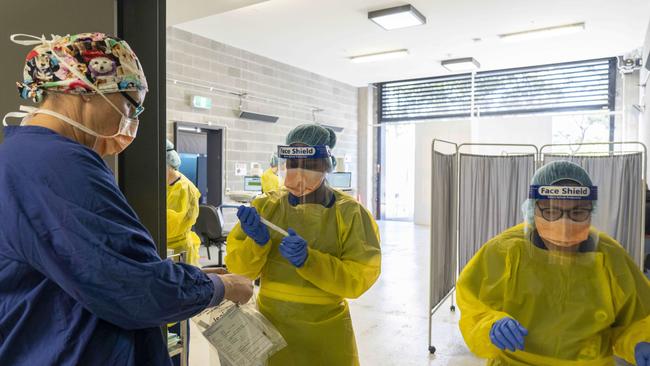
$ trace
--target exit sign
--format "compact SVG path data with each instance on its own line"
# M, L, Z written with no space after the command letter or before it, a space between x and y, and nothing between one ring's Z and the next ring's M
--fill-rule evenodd
M208 97L198 96L196 96L196 95L192 97L192 105L194 108L203 109L211 109L212 105L212 99Z

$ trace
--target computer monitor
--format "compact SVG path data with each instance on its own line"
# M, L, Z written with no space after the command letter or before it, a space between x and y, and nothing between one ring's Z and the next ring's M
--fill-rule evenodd
M330 185L334 188L343 189L350 189L351 185L352 173L350 172L335 172L328 175L328 181Z
M257 176L245 176L244 179L244 191L253 192L260 192L262 191L261 178Z

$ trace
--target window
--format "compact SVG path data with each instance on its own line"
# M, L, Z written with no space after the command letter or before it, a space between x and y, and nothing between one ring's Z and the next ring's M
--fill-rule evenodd
M610 117L606 115L569 115L565 116L560 115L552 117L552 144L576 144L565 148L559 149L559 151L570 151L573 155L582 152L581 149L590 152L608 152L610 147L607 145L585 146L579 144L586 143L600 143L610 141L610 134L612 126L610 124Z
M402 81L379 84L380 96L380 110L381 122L392 122L436 118L470 117L471 103L471 74L441 77L408 81Z
M382 129L382 135L385 139L382 145L386 147L383 151L385 171L391 173L386 175L381 185L382 189L382 219L391 220L401 220L412 221L414 216L415 196L414 198L415 176L415 126L411 124L387 124Z
M468 74L384 83L379 84L380 110L380 123L423 119L470 117L473 104L475 116L525 114L552 112L607 110L614 110L616 69L615 58L611 58L513 69L481 72L476 74L472 83L472 75Z
M610 59L571 63L478 73L475 79L475 106L477 115L487 115L531 113L569 111L608 110L613 103L614 93L610 93Z

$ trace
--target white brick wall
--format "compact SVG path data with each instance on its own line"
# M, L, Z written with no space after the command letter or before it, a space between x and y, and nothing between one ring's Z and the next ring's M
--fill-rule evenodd
M260 162L266 170L270 155L295 126L313 121L311 110L302 104L319 107L325 110L317 114L317 120L323 123L344 128L343 133L338 134L338 143L333 152L338 158L349 154L353 163L346 164L347 170L353 172L353 187L357 186L357 89L352 86L236 48L176 28L170 27L167 31L167 74L169 78L213 86L235 91L245 92L256 97L265 97L291 101L287 105L274 102L266 102L252 97L245 103L244 109L254 112L279 116L278 122L274 124L241 120L235 116L240 100L235 96L189 87L178 84L167 83L167 106L168 132L171 136L174 122L210 123L227 127L226 156L226 187L235 190L243 190L243 178L233 175L236 162ZM213 107L210 111L191 108L190 101L192 94L212 97Z

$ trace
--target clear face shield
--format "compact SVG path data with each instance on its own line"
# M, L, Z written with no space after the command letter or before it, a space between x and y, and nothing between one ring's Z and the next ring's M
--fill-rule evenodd
M329 147L321 145L319 146L278 146L278 155L281 161L285 160L286 171L284 179L284 185L295 197L303 197L319 189L324 183L326 174L333 169L331 154Z
M283 182L286 175L287 168L286 161L286 160L281 158L278 158L277 173L277 174Z
M584 252L591 248L587 248L597 238L591 238L591 220L594 209L594 203L597 199L598 192L597 187L563 186L531 186L529 194L529 203L535 206L528 209L532 210L533 217L528 227L534 245L551 251L568 252Z

